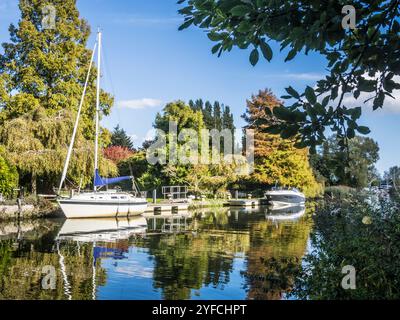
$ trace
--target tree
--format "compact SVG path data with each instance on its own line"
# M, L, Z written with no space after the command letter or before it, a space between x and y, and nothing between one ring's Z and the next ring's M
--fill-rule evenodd
M313 156L313 166L321 175L325 177L326 181L329 185L344 185L356 188L365 188L378 179L374 164L379 160L379 145L371 138L357 136L353 139L349 141L349 147L348 152L340 147L338 137L334 135L325 142L317 155Z
M2 44L4 51L0 56L0 144L4 145L10 157L10 162L16 166L21 178L29 175L33 193L35 192L37 181L44 180L46 185L44 189L48 191L58 183L73 127L73 123L82 93L92 51L86 47L90 29L86 21L79 16L75 0L56 0L52 1L32 0L20 1L21 18L17 25L10 24L10 42ZM78 183L83 176L85 182L89 182L93 174L92 143L95 131L94 118L95 110L97 69L93 65L82 110L81 119L68 179ZM55 28L47 29L42 26L42 10L47 4L55 8ZM100 98L101 114L108 115L114 99L101 89ZM117 172L115 166L102 160L101 168L104 174ZM102 129L101 143L107 146L109 138L107 130ZM76 163L74 159L80 159Z
M4 156L5 152L4 148L0 148L0 193L4 196L8 196L12 195L13 191L13 189L17 187L18 183L18 174L15 166L13 166L9 161L8 162Z
M114 129L112 133L111 140L111 145L113 146L117 146L129 149L129 150L133 150L133 144L130 137L127 135L124 129L119 127L119 125L117 125Z
M257 186L262 189L269 185L273 185L277 183L281 185L297 187L303 190L307 196L315 196L321 191L322 187L315 179L308 160L308 149L298 149L294 147L294 141L283 139L275 135L265 133L264 129L274 125L280 121L266 110L271 110L281 103L273 94L270 90L259 91L258 95L253 95L251 99L247 101L246 113L242 117L247 123L246 129L254 129L254 147L255 165L254 172L250 175L249 180L253 187ZM253 125L256 121L260 124L257 126Z
M383 178L383 179L387 181L391 181L393 186L394 187L396 191L398 191L400 186L400 167L398 166L392 166L394 167L390 167L388 171L385 171Z
M210 130L214 128L214 124L213 109L211 102L207 101L206 100L205 106L203 110L203 117L205 125L206 128Z
M221 111L221 106L219 102L217 100L215 103L214 101L213 116L214 120L214 124L213 128L220 130L221 130L222 126Z
M245 50L251 46L250 63L254 66L259 60L260 52L268 62L274 55L268 41L279 42L281 51L290 47L285 61L291 60L300 52L316 51L327 58L329 74L318 82L316 88L307 87L302 95L290 86L286 89L287 94L284 98L296 100L291 106L275 108L274 115L283 121L276 126L269 128L270 132L279 133L283 136L299 137L298 148L309 146L315 151L315 146L326 140L325 128L329 127L340 138L343 148L346 144L346 138L353 138L356 132L368 134L369 128L356 124L361 115L361 107L352 108L345 104L345 95L351 95L356 99L361 96L365 99L373 101L373 110L383 107L385 99L393 98L393 91L399 89L400 61L399 57L400 43L398 34L400 30L399 16L400 4L398 0L381 1L377 0L369 1L367 6L362 0L351 1L356 13L357 21L356 29L342 27L342 21L345 17L342 13L343 6L349 3L341 1L280 1L258 0L179 0L178 4L188 4L178 11L185 16L185 22L179 27L180 31L193 25L206 29L210 40L216 42L211 51L219 56L225 51L230 51L234 46Z
M10 32L11 42L2 44L4 51L0 56L0 81L4 86L4 91L0 96L0 123L20 116L41 106L50 115L54 115L63 110L77 111L92 51L86 48L87 41L90 34L90 29L86 21L80 18L75 0L59 0L53 1L31 0L20 1L21 18L17 26L10 24ZM96 69L93 65L82 112L82 124L86 138L93 138L96 90ZM54 7L56 11L54 29L45 29L42 25L42 10L47 4ZM107 115L113 102L113 97L101 90L100 106L103 113Z
M21 179L27 176L32 193L36 193L37 182L44 179L43 191L50 192L54 186L58 184L66 156L71 134L75 119L74 115L69 111L61 112L56 116L47 115L45 108L39 108L17 118L6 121L0 129L0 141L7 153L9 161L17 167ZM68 180L77 186L82 178L83 185L91 183L94 169L94 145L93 141L86 140L83 133L84 128L79 125L68 172ZM100 170L103 175L117 175L117 169L113 163L103 158L100 153ZM104 141L103 135L100 135L100 142Z
M108 159L117 164L122 161L125 160L131 156L132 156L133 152L129 149L125 147L117 146L109 146L103 150L104 158Z
M235 128L236 130L234 123L233 114L232 114L229 106L223 106L222 123L222 127L225 129L230 129L234 134Z
M158 180L170 185L189 185L191 192L207 194L215 196L217 192L222 192L231 183L236 180L235 165L226 163L215 164L209 165L200 163L199 159L193 159L192 163L168 163L162 166L157 164L152 168L148 168L148 172L154 172ZM183 101L178 101L167 104L162 113L157 114L153 128L162 130L167 134L166 139L167 144L166 151L159 151L169 154L170 144L174 143L169 136L169 122L173 121L177 123L178 135L185 129L192 129L200 137L200 131L205 128L202 109L193 110L193 104L187 106ZM176 148L179 155L185 152L185 145L186 141L176 141ZM193 151L198 155L202 149L201 144L203 142L199 138L198 145L198 149ZM206 102L206 107L210 104Z

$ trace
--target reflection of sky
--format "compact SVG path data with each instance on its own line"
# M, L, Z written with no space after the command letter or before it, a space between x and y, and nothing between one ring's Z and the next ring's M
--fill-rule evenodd
M129 259L119 260L115 260L111 258L101 258L101 265L106 271L107 275L106 286L97 286L97 298L101 300L105 299L110 300L122 300L137 299L141 300L150 299L161 299L161 289L157 289L153 288L153 261L149 257L148 251L142 248L130 247L127 257ZM227 299L246 299L246 293L243 288L244 284L244 279L239 273L246 270L245 259L236 257L233 261L233 268L229 275L229 282L226 284L220 284L216 287L211 284L204 286L198 290L194 288L191 292L191 299L218 299L222 300Z
M110 300L119 299L127 300L132 299L161 299L161 291L153 289L153 263L149 258L147 251L142 249L142 248L130 247L128 254L127 253L128 259L120 260L115 260L111 258L107 258L101 259L101 264L102 268L106 269L107 278L105 286L98 286L97 291L97 298L101 300L106 299Z
M235 258L233 261L233 266L232 271L229 275L229 282L226 284L219 284L216 288L211 284L207 286L203 286L200 290L192 290L191 299L196 300L201 299L224 300L243 300L247 298L247 294L243 288L244 286L244 279L239 272L246 270L246 260L241 258Z

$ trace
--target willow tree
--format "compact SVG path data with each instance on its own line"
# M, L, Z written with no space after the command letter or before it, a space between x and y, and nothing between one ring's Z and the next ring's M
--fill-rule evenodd
M18 169L22 177L28 175L31 179L31 184L32 192L36 193L36 183L38 176L47 179L45 186L48 191L55 186L59 178L59 174L62 170L66 156L70 136L74 123L74 118L71 111L65 111L56 116L48 116L44 108L39 108L20 117L5 122L0 129L0 139L6 148L8 158ZM83 128L79 127L70 164L68 178L73 185L78 185L82 179L83 186L90 183L94 168L94 143L84 138L83 132ZM101 157L100 160L100 169L104 175L115 175L117 171L116 167L112 162Z
M14 123L24 132L29 131L28 136L17 132L13 138L9 133L0 140L0 144L5 144L11 153L15 154L15 150L26 152L31 151L30 156L17 161L18 168L31 174L33 178L38 174L49 171L55 174L61 172L60 160L62 155L61 149L65 149L72 131L72 127L60 123L65 120L61 115L60 121L52 121L61 113L72 115L76 114L89 66L92 50L86 48L87 43L90 32L90 28L86 21L79 16L75 0L24 0L19 3L21 17L17 25L11 24L9 28L10 34L10 42L2 44L3 51L0 55L0 126L4 128L12 128ZM92 139L94 135L94 122L96 91L96 80L97 69L93 67L89 81L81 116L81 133L84 139ZM101 90L100 107L103 114L108 115L113 102L113 97ZM39 108L42 119L46 124L39 130L37 125L32 122L32 116ZM46 137L46 130L57 132L55 137L60 140L50 143L44 142L43 137ZM47 14L54 12L54 25L43 24L51 17ZM18 145L25 144L24 148L14 147L12 141ZM85 161L82 166L89 166Z
M272 112L274 108L280 106L281 102L276 98L270 90L261 90L257 95L253 95L251 99L247 101L247 106L245 114L241 116L247 123L246 129L254 129L254 140L255 166L254 171L249 178L250 183L261 186L277 184L297 187L301 189L309 196L315 196L321 189L321 185L316 181L309 163L307 148L299 149L295 147L295 139L284 139L278 136L265 132L268 127L278 125L280 120L273 116ZM257 121L257 126L253 125Z
M4 156L4 152L3 147L0 147L0 194L5 195L3 196L8 196L12 194L13 190L17 185L18 181L18 174L15 166L10 163Z

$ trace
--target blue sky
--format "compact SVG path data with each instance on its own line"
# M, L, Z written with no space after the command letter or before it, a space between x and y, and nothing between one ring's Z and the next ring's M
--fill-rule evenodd
M212 42L208 39L204 31L192 27L183 31L177 30L183 18L177 12L179 7L174 0L78 0L77 3L81 16L87 19L94 32L99 25L103 31L105 62L103 66L103 87L115 95L116 103L111 116L103 120L103 125L111 129L119 123L134 139L135 144L140 144L151 129L155 114L168 102L179 99L186 101L190 99L217 100L231 107L234 114L237 127L243 125L240 115L245 111L246 100L260 89L271 88L279 98L284 92L284 88L290 85L301 91L307 85L313 86L318 79L325 73L326 61L319 54L299 55L292 61L284 63L286 52L280 53L277 46L273 45L274 57L271 64L262 59L256 67L252 67L248 60L249 51L245 50L235 49L219 58L211 53ZM366 106L361 120L362 124L370 127L372 132L369 136L379 142L381 159L376 166L381 173L392 165L400 165L400 152L397 141L400 130L400 94L397 92L397 100L388 102L387 109L373 112ZM0 4L0 42L9 41L8 27L10 23L18 20L19 14L16 0L2 0ZM95 34L89 40L89 47L93 46Z

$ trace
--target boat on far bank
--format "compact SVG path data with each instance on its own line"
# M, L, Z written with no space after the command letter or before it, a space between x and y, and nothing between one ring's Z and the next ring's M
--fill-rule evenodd
M289 189L280 189L275 187L271 190L265 192L265 197L268 201L269 204L273 207L282 207L296 205L304 205L306 199L305 195L295 188Z

